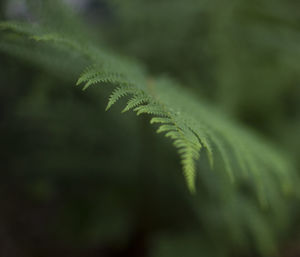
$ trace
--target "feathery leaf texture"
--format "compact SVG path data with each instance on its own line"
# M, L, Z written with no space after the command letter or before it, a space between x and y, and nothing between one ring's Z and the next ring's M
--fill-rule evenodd
M180 156L184 175L189 189L192 193L196 193L196 174L201 152L206 152L210 166L214 169L216 156L219 156L222 161L221 169L227 172L229 177L232 182L242 179L247 179L253 181L259 198L263 206L268 204L268 190L277 190L280 186L284 192L293 190L294 176L293 170L288 160L268 145L265 141L246 129L237 124L202 100L198 99L170 78L163 77L153 78L149 76L142 65L128 59L122 58L108 51L87 43L82 44L75 40L50 32L43 33L41 28L24 24L3 21L0 25L0 31L21 35L30 40L41 42L50 46L59 46L77 54L88 61L90 65L79 77L76 85L83 85L83 89L98 84L109 84L115 87L109 99L106 110L110 109L121 98L128 97L127 105L123 108L123 112L133 110L138 115L146 114L152 116L150 123L158 125L157 133L163 133L172 140ZM277 189L269 188L268 178L274 179L278 185Z

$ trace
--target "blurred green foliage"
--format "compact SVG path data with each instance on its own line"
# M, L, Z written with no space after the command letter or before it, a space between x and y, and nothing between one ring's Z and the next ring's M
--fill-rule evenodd
M120 115L120 108L114 107L109 113L103 112L110 90L93 88L83 94L81 90L72 87L87 62L71 51L52 49L0 34L0 56L0 122L2 167L1 174L0 256L149 256L153 257L236 256L276 256L288 241L299 235L299 204L297 199L275 195L276 204L263 209L246 186L232 185L226 176L208 169L203 156L198 194L191 197L184 184L176 154L167 140L154 134L146 119L138 120L131 114ZM291 0L219 1L174 0L146 1L129 0L93 1L77 16L59 1L30 1L22 1L25 9L22 19L40 22L57 30L67 31L79 41L90 40L96 44L100 41L114 51L138 59L155 75L166 74L176 79L195 94L205 98L228 114L267 138L290 156L299 172L300 164L300 72L299 68L300 44L300 3ZM1 2L0 18L10 19L7 7L12 1ZM85 20L88 26L82 24L81 19Z

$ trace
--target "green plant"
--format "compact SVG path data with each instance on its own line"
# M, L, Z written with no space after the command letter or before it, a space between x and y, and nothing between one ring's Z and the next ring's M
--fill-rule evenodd
M140 62L119 55L89 35L89 31L82 25L78 25L79 21L67 8L63 8L60 2L56 0L57 6L51 1L46 1L41 6L41 11L32 9L32 13L39 14L37 23L9 21L0 23L1 35L0 48L3 52L20 57L41 66L62 79L67 79L79 76L77 85L83 85L84 90L94 85L112 86L112 92L109 98L106 111L122 98L128 99L122 112L133 111L138 115L149 115L151 124L171 140L178 152L192 201L196 195L200 195L203 188L212 186L208 190L218 204L232 233L232 241L241 240L241 245L246 244L247 240L244 236L244 231L250 231L258 248L261 253L268 254L274 251L274 241L269 238L272 234L270 227L265 220L268 216L264 217L263 211L277 212L285 203L286 195L297 194L297 175L292 163L288 156L256 133L245 127L224 111L221 111L202 97L198 97L193 89L188 89L170 75L152 75ZM43 10L47 10L50 6L61 12L44 14ZM210 217L205 214L198 214L209 224ZM210 206L209 201L205 200L205 196L201 196L204 206ZM215 181L215 185L211 186L211 176ZM244 217L250 217L251 221L247 221ZM207 154L207 160L201 156ZM235 218L227 217L231 213ZM282 211L289 209L284 207ZM216 188L219 183L220 189Z

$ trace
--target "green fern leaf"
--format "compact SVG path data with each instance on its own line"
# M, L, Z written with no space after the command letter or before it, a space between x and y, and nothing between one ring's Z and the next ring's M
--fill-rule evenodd
M50 32L39 27L5 22L0 24L0 29L6 32L13 33L49 46L59 47L69 51L90 63L78 80L77 85L84 84L83 89L95 84L109 84L117 88L110 94L107 110L121 98L129 95L129 100L122 112L133 110L137 115L146 114L152 116L151 123L159 123L158 133L163 132L166 137L170 138L178 151L189 190L192 192L196 192L196 179L201 151L207 152L210 167L215 167L215 160L218 156L222 161L222 169L227 173L231 181L235 182L246 179L253 182L262 205L267 205L266 187L270 190L277 190L269 187L268 178L274 179L279 187L285 192L294 190L295 176L287 158L270 147L264 140L218 111L201 99L198 99L169 78L153 78L149 76L142 66L135 62L115 55L104 49L96 47L92 44L83 44L71 38Z
M122 86L124 87L119 87L115 89L111 95L110 94L108 105L107 103L106 111L111 108L112 105L116 103L119 99L129 94L133 94L135 92L134 88L127 86Z

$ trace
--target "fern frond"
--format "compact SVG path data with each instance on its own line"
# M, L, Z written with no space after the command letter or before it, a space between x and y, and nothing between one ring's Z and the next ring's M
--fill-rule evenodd
M268 190L275 190L280 186L284 192L294 190L295 177L289 161L271 147L265 141L224 115L202 100L195 97L169 78L159 78L155 79L149 76L142 66L135 62L115 55L106 50L100 49L91 44L82 44L68 37L53 33L43 32L42 28L34 28L27 25L23 26L12 23L1 23L0 29L29 38L50 46L60 46L88 60L90 64L77 81L77 85L84 84L83 90L96 83L105 83L117 87L110 95L107 110L122 97L129 96L129 100L123 111L133 110L137 115L146 114L152 116L151 123L159 123L158 132L164 132L165 136L171 139L180 156L184 174L190 191L196 192L196 172L201 151L206 151L211 167L214 167L216 157L222 160L222 164L217 167L226 172L233 183L243 180L252 181L255 186L257 194L264 206L269 197L264 193ZM270 188L268 181L271 177L279 186Z

